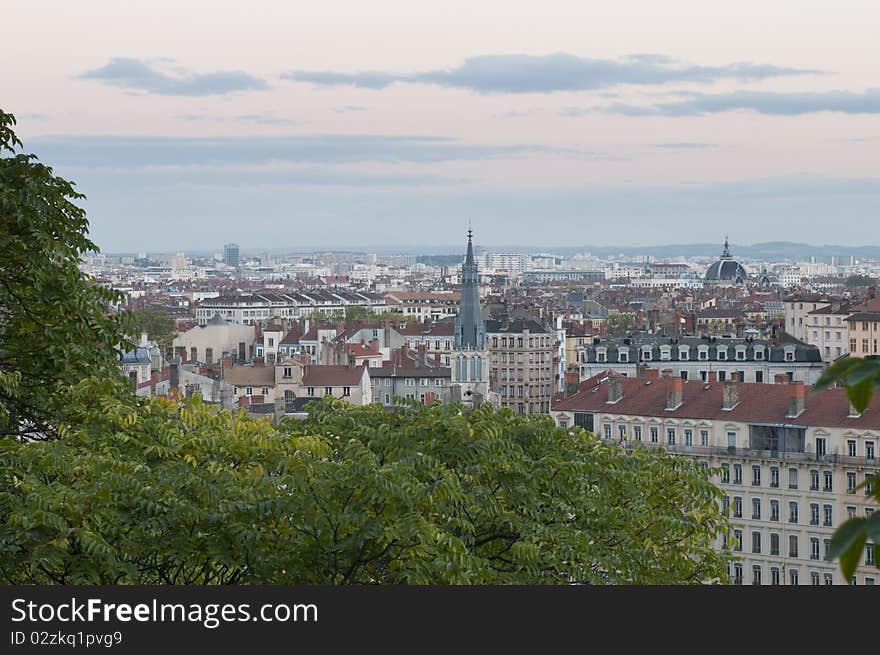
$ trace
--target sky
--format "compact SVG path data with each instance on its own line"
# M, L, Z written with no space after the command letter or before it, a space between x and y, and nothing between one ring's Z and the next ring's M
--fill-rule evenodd
M791 241L848 245L880 244L880 4L873 0L710 3L692 0L592 2L446 1L421 3L381 0L325 3L165 1L149 2L12 0L3 10L6 28L0 41L0 109L15 114L24 148L77 184L90 220L90 237L106 252L212 250L231 240L246 248L354 248L459 245L470 221L481 244L648 246L671 243Z

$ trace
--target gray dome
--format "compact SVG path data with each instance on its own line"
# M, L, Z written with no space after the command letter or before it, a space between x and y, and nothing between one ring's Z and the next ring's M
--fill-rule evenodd
M749 277L747 272L743 266L730 255L729 242L725 239L724 249L719 260L713 263L707 270L705 276L705 281L716 282L730 282L738 284L744 283Z

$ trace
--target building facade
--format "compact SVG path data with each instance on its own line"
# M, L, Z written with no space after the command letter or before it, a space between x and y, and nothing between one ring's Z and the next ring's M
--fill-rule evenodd
M490 370L489 379L493 390L498 392L501 406L523 414L546 413L550 411L550 401L557 388L555 356L558 351L556 333L535 320L516 319L511 321L491 320L486 322L488 352L490 357Z
M850 516L870 516L875 508L864 490L855 488L878 474L877 448L880 443L880 397L875 397L869 409L861 415L854 412L843 389L827 389L814 393L804 384L770 385L729 382L702 383L674 378L624 378L616 376L597 376L583 383L579 392L553 405L555 423L563 427L581 426L608 441L618 442L625 448L653 447L698 460L703 467L719 468L722 474L714 480L723 492L722 505L734 524L731 533L718 541L718 549L730 548L737 557L730 570L734 583L764 585L875 584L880 573L874 564L873 544L868 547L852 580L843 580L838 565L827 556L833 530Z
M687 380L704 381L737 379L742 382L768 383L798 381L813 385L821 375L825 367L818 348L795 341L774 343L766 340L726 338L679 337L671 338L645 334L631 337L594 337L586 339L584 345L575 348L581 381L590 378L609 369L628 377L636 377L639 368L661 371L668 370L670 374Z

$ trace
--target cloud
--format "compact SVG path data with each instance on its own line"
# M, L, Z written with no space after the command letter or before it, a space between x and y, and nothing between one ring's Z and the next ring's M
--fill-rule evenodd
M34 151L42 160L69 166L125 168L155 166L213 165L229 163L243 166L274 162L329 164L368 162L414 162L418 163L518 158L532 156L545 156L592 159L616 159L610 153L529 144L487 145L464 143L451 138L434 136L360 135L330 135L299 136L201 137L85 136L78 135L30 138L25 146Z
M688 142L670 142L664 143L654 144L654 148L660 149L679 150L702 149L708 149L717 148L719 144L710 143Z
M468 58L459 66L451 69L402 74L379 71L369 71L353 73L326 71L292 71L282 74L283 79L327 86L345 85L378 90L396 83L419 83L466 89L482 93L540 93L591 90L625 84L642 85L658 85L670 83L710 83L721 79L754 80L793 75L817 74L822 71L748 63L736 63L720 66L700 66L681 63L660 55L645 54L633 55L614 60L585 58L566 53L539 56L521 54L487 55Z
M250 75L241 71L224 71L202 74L197 74L185 71L172 75L139 60L131 58L113 58L109 63L100 68L84 72L77 77L81 79L93 79L112 86L161 95L198 96L219 95L243 91L262 90L269 88L265 80Z
M842 91L812 92L778 92L740 91L718 94L683 93L684 100L641 106L616 103L602 107L579 108L572 107L562 110L560 114L566 116L577 116L595 113L616 113L628 116L698 116L736 110L747 110L769 115L790 116L822 112L833 112L851 114L880 114L880 88L874 88L859 92Z

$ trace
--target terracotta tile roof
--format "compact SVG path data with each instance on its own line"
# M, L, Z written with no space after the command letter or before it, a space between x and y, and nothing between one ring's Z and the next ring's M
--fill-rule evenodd
M448 337L454 335L454 324L451 320L429 324L428 326L417 322L397 331L402 335L407 336L421 336L419 335L434 337Z
M344 344L343 348L346 353L361 357L381 357L381 353L363 344L355 343Z
M675 379L662 379L650 381L644 378L621 378L623 385L623 397L615 404L608 404L608 374L594 377L581 383L579 392L553 405L552 411L586 411L626 415L699 420L726 420L749 423L764 423L863 429L880 429L880 394L875 395L869 408L860 417L849 417L850 405L844 389L829 389L813 392L811 386L805 386L805 411L796 417L788 417L789 402L795 388L800 385L785 384L738 383L739 403L731 410L723 410L723 382L686 381L683 385L683 403L674 411L666 411L667 395L671 390Z

